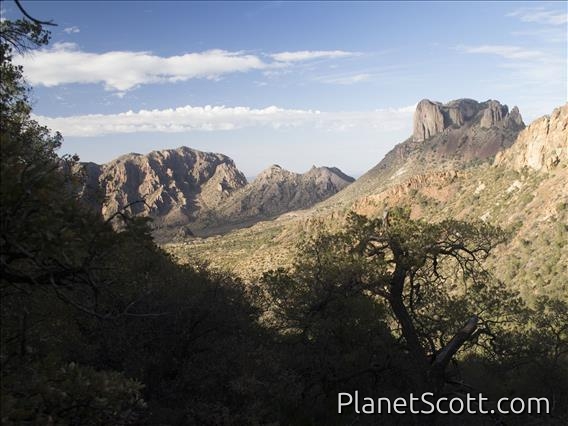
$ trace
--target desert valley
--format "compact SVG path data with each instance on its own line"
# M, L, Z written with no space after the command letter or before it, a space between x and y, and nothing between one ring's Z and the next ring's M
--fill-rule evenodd
M568 77L567 2L26 2L15 0L1 2L0 39L0 423L4 425L303 426L336 425L568 425Z

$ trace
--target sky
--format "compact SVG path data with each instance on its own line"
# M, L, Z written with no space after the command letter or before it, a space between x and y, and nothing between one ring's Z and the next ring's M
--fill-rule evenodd
M56 22L49 46L16 58L33 90L34 118L65 136L61 153L77 153L82 161L105 162L123 154L184 146L229 155L247 176L253 176L274 163L296 172L305 172L312 166L336 166L355 177L374 166L395 145L411 135L414 106L423 98L444 102L459 98L496 99L510 107L518 106L526 124L567 102L567 48L568 2L247 2L21 1L32 17ZM14 2L2 1L2 19L21 18Z

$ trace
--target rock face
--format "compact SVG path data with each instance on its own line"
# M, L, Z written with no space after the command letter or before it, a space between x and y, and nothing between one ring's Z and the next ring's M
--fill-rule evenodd
M294 173L286 170L277 165L273 165L259 174L254 181L237 192L217 209L228 221L233 220L241 221L253 217L272 217L285 212L307 208L335 194L350 184L354 179L346 175L336 168L322 167L313 167L307 172L303 174Z
M483 109L483 114L480 121L481 128L489 128L494 126L501 122L508 112L507 106L503 106L498 102L493 100L489 100L487 108Z
M495 165L507 165L517 170L527 167L536 170L543 170L548 171L558 166L562 163L568 163L568 103L563 106L555 109L550 116L544 116L536 120L520 133L517 140L511 148L497 155L495 159Z
M355 180L344 174L338 168L315 167L303 174L293 173L275 165L265 170L250 184L229 157L219 154L207 153L184 147L176 149L154 151L146 155L136 154L125 155L105 164L83 163L80 168L84 178L83 199L95 208L100 209L105 219L126 208L128 214L152 217L160 238L181 239L194 235L209 235L228 230L236 225L248 224L293 210L306 208L336 193Z
M387 186L402 182L414 175L427 173L438 170L461 169L489 159L492 163L497 153L512 146L519 133L525 126L517 107L512 108L510 113L507 106L493 100L480 102L470 99L460 99L451 101L446 104L425 99L418 103L414 116L414 133L406 140L398 144L374 167L362 176L353 184L325 202L325 208L337 203L350 203L361 196L378 192Z
M104 198L101 209L103 217L108 217L134 202L127 210L133 214L149 216L155 219L157 223L171 225L185 223L195 218L199 211L220 203L236 190L246 185L246 179L230 158L220 154L205 153L185 147L175 149L154 151L146 155L136 154L128 154L102 165L88 163L84 165L86 187L84 192L91 201L98 191ZM144 203L135 203L144 199Z
M440 104L432 102L426 99L424 99L418 103L414 114L413 139L416 141L422 141L431 137L436 134L442 132L445 127L444 122L444 117L442 113Z
M509 114L507 105L501 105L498 101L492 100L480 103L470 99L460 99L443 104L425 99L418 103L414 116L413 134L412 139L417 142L427 140L449 128L458 128L464 126L468 127L477 125L485 129L496 127L507 128L513 130L521 130L524 126L518 108L514 107Z

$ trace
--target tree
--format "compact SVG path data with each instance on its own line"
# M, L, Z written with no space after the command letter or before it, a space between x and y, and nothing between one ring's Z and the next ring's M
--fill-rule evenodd
M390 350L400 362L389 366L396 370L402 384L407 379L406 389L417 393L432 392L439 395L448 389L448 384L453 384L454 391L463 390L452 364L465 349L491 351L497 351L496 337L512 324L518 326L525 307L517 294L509 291L482 266L495 246L506 239L505 232L484 223L472 223L450 220L434 223L410 219L407 211L396 209L382 218L370 219L351 213L344 231L333 234L324 232L303 244L293 269L275 271L265 275L260 287L264 297L265 321L281 333L301 336L323 342L345 329L345 334L353 336L369 325L358 318L365 312L377 311L373 319L377 321L376 336L381 343L376 347L375 360ZM359 299L358 310L332 309L341 300L348 305ZM369 361L366 368L357 367L367 374L373 374L373 364L385 375L384 367ZM347 347L360 347L356 337L338 351L348 353ZM323 351L332 353L332 344ZM344 362L338 357L336 364Z
M369 273L369 265L363 258L349 255L353 242L350 234L328 234L323 232L302 243L292 270L281 269L266 272L255 288L255 300L263 312L262 324L275 333L275 345L282 358L282 370L277 382L287 384L279 398L289 408L280 413L280 418L287 424L335 424L337 393L356 390L365 395L375 394L381 388L382 396L406 394L407 385L400 372L410 360L401 352L388 327L385 306L377 303L365 293L366 287L363 277Z
M62 338L77 335L76 308L90 311L101 289L96 262L100 267L101 241L113 234L111 227L82 207L74 195L75 178L71 172L75 158L56 155L63 138L31 119L29 90L24 81L21 68L12 63L13 50L23 54L29 49L48 43L49 34L37 20L2 21L0 40L0 120L2 124L0 131L0 263L2 270L0 286L1 347L0 351L2 422L8 424L32 423L37 424L57 423L74 424L130 424L138 419L138 413L145 407L141 397L142 384L114 371L101 371L69 361L69 351L75 340Z
M510 315L521 302L513 293L507 293L503 286L484 269L482 262L488 257L495 246L505 240L504 232L485 223L471 223L449 220L431 224L421 220L410 220L409 214L400 208L381 219L368 220L353 213L350 219L350 232L356 235L355 251L358 255L366 257L374 266L376 272L367 278L369 291L383 300L388 305L417 369L415 376L416 390L439 393L446 382L446 369L459 350L468 343L483 336L493 336L492 326L508 314L495 301L510 297Z

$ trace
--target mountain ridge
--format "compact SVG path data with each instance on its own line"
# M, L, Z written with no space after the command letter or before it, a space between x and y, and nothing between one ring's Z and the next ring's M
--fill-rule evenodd
M350 210L372 217L381 215L386 208L401 206L409 208L413 218L437 221L449 218L471 221L485 221L502 227L510 233L509 241L497 249L496 256L489 260L488 266L498 278L519 289L529 302L539 293L564 298L568 292L565 278L568 274L568 252L565 248L568 237L568 157L568 103L547 116L534 120L525 130L513 132L518 136L495 159L488 157L481 161L460 162L446 157L442 163L421 169L405 171L397 175L399 169L410 166L400 154L401 145L422 144L437 140L435 135L425 141L405 141L389 152L374 169L380 171L386 182L376 178L366 180L373 184L361 191L361 182L357 181L339 193L306 211L289 212L270 222L261 222L248 229L235 231L221 237L168 245L166 249L183 262L189 256L210 260L212 266L230 270L248 280L254 279L264 271L282 266L290 266L299 240L313 232L341 229ZM539 160L537 167L528 167L531 151ZM413 166L418 161L412 150L406 158ZM345 192L351 192L347 198Z
M321 207L327 207L335 203L347 204L370 191L381 189L392 184L396 184L413 175L432 169L461 169L473 162L489 161L500 151L511 146L519 133L525 126L518 108L514 106L510 112L508 107L495 100L480 102L470 99L462 98L444 104L424 99L417 104L413 120L413 134L390 150L377 164L359 178L354 184L324 202ZM423 134L420 129L429 128Z
M271 166L259 174L253 181L249 182L230 157L223 154L209 153L183 146L178 148L152 151L147 154L131 153L122 155L104 164L82 163L79 168L84 177L84 184L80 194L86 202L100 211L106 219L124 208L128 214L150 217L154 220L155 236L162 240L180 235L184 237L196 234L209 235L226 231L232 227L247 226L261 219L267 219L294 209L307 208L344 188L354 180L335 167L313 167L303 175L288 171L276 165Z

